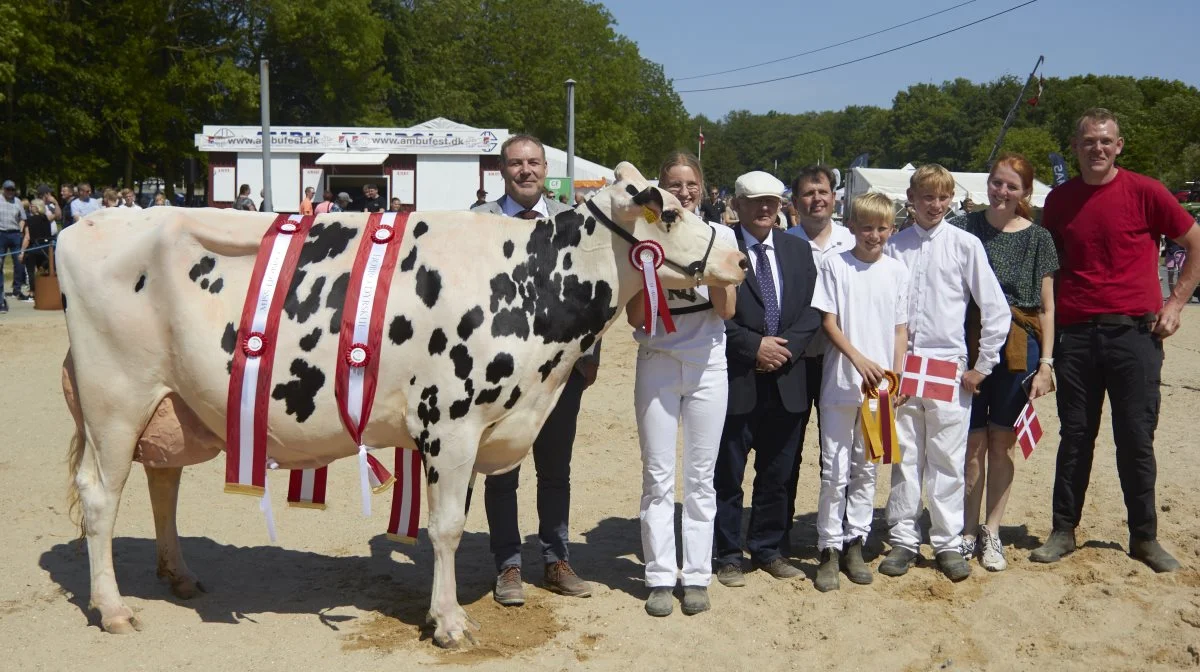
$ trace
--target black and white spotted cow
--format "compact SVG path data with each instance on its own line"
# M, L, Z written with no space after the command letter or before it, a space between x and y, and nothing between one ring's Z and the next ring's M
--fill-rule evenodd
M586 203L551 220L533 221L464 212L415 213L408 221L386 309L385 336L374 408L363 438L366 445L418 447L423 455L428 487L428 532L436 553L430 614L438 644L455 647L470 639L475 626L456 600L454 555L464 526L464 504L472 471L501 474L520 463L559 396L574 362L616 321L624 304L642 287L642 276L628 261L632 239L658 241L668 258L659 275L668 288L739 283L745 258L667 193L649 186L632 165L620 165L617 182ZM81 506L91 569L91 598L108 632L128 632L141 626L119 595L112 567L111 538L121 492L135 458L146 465L158 538L159 570L179 596L190 597L201 588L180 554L174 516L181 467L216 456L224 447L227 389L238 324L260 240L274 215L226 210L155 209L100 211L59 235L59 278L66 303L70 348L64 367L64 390L78 427L70 462ZM333 387L341 313L353 259L368 215L335 212L318 217L304 243L279 328L268 418L268 455L285 468L313 467L357 452L339 418Z

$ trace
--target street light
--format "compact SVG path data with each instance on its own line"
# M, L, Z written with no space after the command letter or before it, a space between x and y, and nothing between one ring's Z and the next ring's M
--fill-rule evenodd
M574 127L575 120L574 105L574 90L576 83L574 79L567 79L565 83L567 91L567 161L566 165L567 177L571 181L572 197L573 202L574 188L574 166L575 150Z

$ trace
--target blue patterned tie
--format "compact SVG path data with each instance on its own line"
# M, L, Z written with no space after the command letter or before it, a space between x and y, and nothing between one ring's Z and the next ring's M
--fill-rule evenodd
M771 336L777 335L780 318L780 312L771 264L766 252L766 245L759 243L753 246L757 257L756 270L756 277L762 296L765 312L765 321L766 335Z

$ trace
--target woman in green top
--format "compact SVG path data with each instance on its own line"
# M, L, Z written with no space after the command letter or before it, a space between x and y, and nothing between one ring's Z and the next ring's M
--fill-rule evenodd
M981 239L992 267L1002 287L1013 314L1012 327L995 370L985 380L972 404L966 468L966 499L962 554L969 559L978 552L983 566L990 571L1002 571L1007 565L998 533L1013 481L1016 436L1012 428L1027 401L1053 391L1054 304L1053 273L1060 267L1050 232L1030 221L1033 168L1026 158L1016 154L1005 154L994 164L988 179L989 208L958 219L953 222ZM986 481L987 496L986 523L978 524Z

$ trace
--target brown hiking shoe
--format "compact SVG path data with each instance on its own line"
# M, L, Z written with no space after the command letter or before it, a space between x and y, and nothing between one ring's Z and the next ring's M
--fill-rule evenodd
M525 597L520 566L507 566L502 569L497 578L493 593L495 601L504 606L522 606L525 602Z
M567 561L558 561L546 566L544 572L544 586L547 590L567 596L576 597L591 597L592 589L589 583L579 578Z

